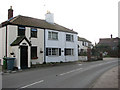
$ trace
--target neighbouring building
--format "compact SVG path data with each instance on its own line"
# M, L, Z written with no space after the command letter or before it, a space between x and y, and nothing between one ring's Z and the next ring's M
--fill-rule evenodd
M26 16L22 16L20 15L13 17L13 11L12 6L8 11L8 20L0 24L0 59L2 59L4 57L15 57L15 65L13 65L19 69L30 68L31 66L31 64L39 64L51 62L63 62L74 61L78 60L78 56L77 37L77 32L74 31L62 26L55 23L54 20L54 16L52 13L48 12L47 13L45 16L45 20L43 20Z
M117 51L119 51L120 43L120 38L119 37L113 38L111 34L111 38L101 38L100 37L99 42L96 46L97 50L103 53L103 55L114 56L114 57L118 56L119 52Z
M78 59L81 60L88 60L87 54L88 48L91 49L92 49L93 46L91 42L88 40L84 38L78 36Z
M93 46L91 42L88 40L84 38L78 36L78 55L80 55L80 53L85 52L87 52L87 49L90 48L92 49Z

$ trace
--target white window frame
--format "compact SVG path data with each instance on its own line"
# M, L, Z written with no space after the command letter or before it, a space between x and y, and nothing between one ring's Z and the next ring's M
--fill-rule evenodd
M58 32L48 31L48 40L58 40ZM56 33L56 37L55 35Z
M59 56L59 48L48 48L48 56ZM55 51L55 55L53 51L56 50L58 51Z
M74 35L68 34L66 34L66 41L70 41L73 42L74 40ZM68 38L68 36L69 36L69 37Z
M65 48L65 56L74 56L74 49L72 48ZM70 50L70 54L68 55L66 55L66 49L69 50Z

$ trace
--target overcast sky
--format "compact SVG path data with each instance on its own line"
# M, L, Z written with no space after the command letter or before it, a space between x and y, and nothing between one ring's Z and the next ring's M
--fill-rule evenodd
M32 17L36 18L43 19L45 18L45 14L47 11L48 10L52 13L54 13L54 19L55 23L59 24L68 28L72 29L77 32L80 37L83 37L89 40L94 44L94 43L99 41L99 38L109 38L112 33L114 38L118 36L118 1L120 0L1 0L0 5L0 23L8 19L8 10L12 5L14 12L14 16L20 15Z

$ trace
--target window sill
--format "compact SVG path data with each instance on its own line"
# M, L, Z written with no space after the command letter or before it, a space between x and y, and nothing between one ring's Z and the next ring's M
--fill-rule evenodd
M73 55L64 55L67 56L75 56Z
M29 37L32 38L38 38L36 37Z
M58 39L47 39L49 40L58 41Z
M35 58L30 58L33 59L38 59L38 57L33 57Z
M68 42L75 42L73 41L65 41Z
M48 57L59 57L59 55L48 55Z

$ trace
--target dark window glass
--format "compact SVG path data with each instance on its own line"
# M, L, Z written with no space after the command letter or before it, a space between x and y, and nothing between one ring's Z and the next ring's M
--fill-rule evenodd
M21 26L18 26L18 36L25 36L25 27Z
M67 34L66 35L66 41L74 41L74 39L73 35Z
M50 32L49 30L48 35L48 39L53 40L58 40L58 32Z
M46 48L46 56L61 56L61 49L59 48Z
M37 59L37 47L31 47L31 59Z
M37 38L37 29L33 28L31 28L31 37L33 37Z
M74 55L74 50L72 49L65 49L65 55L72 55L70 56Z

